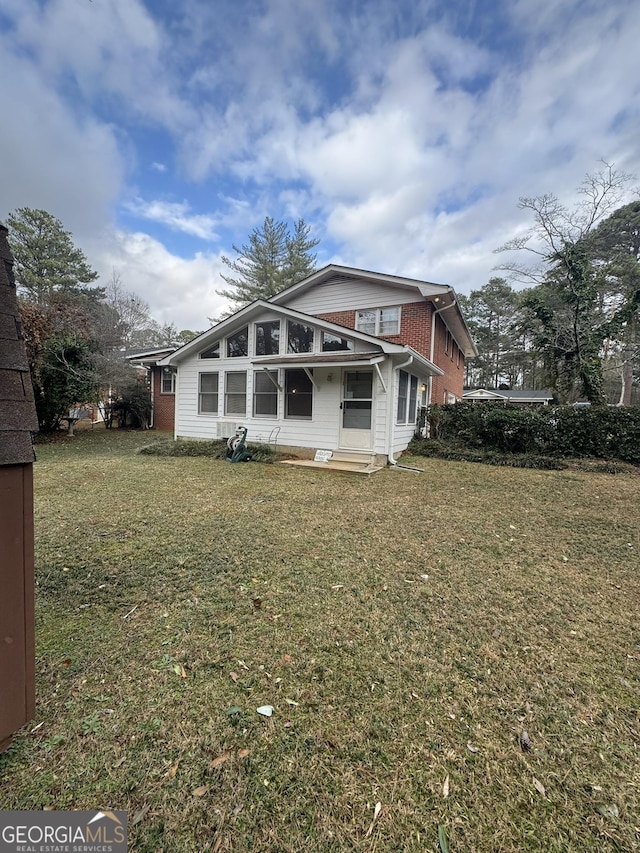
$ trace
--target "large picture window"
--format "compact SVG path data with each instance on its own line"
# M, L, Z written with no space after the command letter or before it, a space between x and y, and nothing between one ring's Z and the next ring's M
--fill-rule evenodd
M280 340L280 320L258 323L255 324L255 356L270 355L275 355L279 354Z
M400 333L400 307L392 307L390 308L385 308L356 311L356 330L376 336L395 335Z
M248 327L244 327L233 335L229 336L226 341L228 358L248 356Z
M305 371L300 369L291 369L285 371L285 414L287 418L302 419L310 419L312 415L313 388L311 380Z
M309 353L313 352L314 338L314 328L305 324L291 321L288 321L288 332L287 353Z
M247 374L244 370L243 372L227 372L225 375L225 404L224 409L225 415L230 415L246 417L246 378Z
M217 373L201 373L199 376L199 413L206 414L218 414L219 398L219 374Z
M276 376L271 377L266 371L256 371L253 375L253 412L256 417L277 417L277 408L278 390L274 381Z

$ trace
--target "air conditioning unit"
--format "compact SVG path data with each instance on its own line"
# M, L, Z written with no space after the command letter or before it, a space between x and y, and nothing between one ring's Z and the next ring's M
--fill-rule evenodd
M217 438L229 438L235 436L237 429L244 425L239 423L226 421L217 421Z

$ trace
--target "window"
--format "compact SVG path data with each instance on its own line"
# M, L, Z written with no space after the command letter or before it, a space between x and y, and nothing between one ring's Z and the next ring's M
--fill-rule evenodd
M200 353L200 359L214 359L220 358L220 343L218 340L213 346L206 350Z
M171 394L175 393L175 385L176 373L171 367L164 367L161 375L160 392L163 394Z
M364 310L356 312L356 330L373 335L380 336L397 335L400 331L400 307L393 307L391 308L385 308Z
M410 378L409 404L408 415L408 422L413 424L416 420L416 409L417 399L418 381L417 376L411 375Z
M287 353L306 353L313 352L314 338L314 328L305 324L289 321L288 324L288 338Z
M449 354L451 350L452 346L452 336L448 329L445 333L445 351L444 349L445 354Z
M323 332L322 339L322 352L341 351L354 351L354 344L352 340L345 339L330 333Z
M417 376L410 374L403 370L399 370L398 396L397 415L396 422L399 424L410 424L416 422L419 384ZM426 386L424 386L424 390L420 389L422 394L426 393Z
M308 419L312 418L312 406L313 388L311 380L305 371L300 369L285 370L285 414L287 418Z
M206 414L218 414L218 402L219 374L217 373L201 373L199 376L199 413Z
M226 342L227 346L227 358L248 356L248 327L244 327L232 336L228 337Z
M246 371L241 372L227 372L225 375L225 402L224 411L225 415L234 415L246 417Z
M280 342L280 321L270 321L268 322L256 323L255 328L255 356L279 354Z
M256 417L277 417L277 408L278 388L274 382L277 378L277 374L273 378L265 371L255 371L253 377L253 412Z
M398 398L397 409L397 423L402 424L406 423L408 395L408 390L409 374L403 370L399 370L399 377Z

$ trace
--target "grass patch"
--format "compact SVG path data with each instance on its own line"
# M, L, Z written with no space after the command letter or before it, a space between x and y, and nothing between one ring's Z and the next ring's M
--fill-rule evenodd
M638 572L640 498L635 475L497 468L407 457L426 470L420 477L386 470L368 479L282 466L232 465L214 458L149 456L133 452L150 438L114 432L40 447L35 468L37 536L37 716L0 760L0 803L3 808L120 808L129 810L131 850L173 853L212 851L416 851L440 851L439 826L453 853L631 851L640 843L639 697ZM524 752L518 738L526 730L532 749ZM263 705L274 706L271 718L255 713Z

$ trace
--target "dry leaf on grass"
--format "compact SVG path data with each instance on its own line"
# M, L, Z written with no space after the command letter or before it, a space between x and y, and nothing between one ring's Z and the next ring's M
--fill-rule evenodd
M449 775L447 775L444 781L442 789L442 793L443 797L447 798L449 795L450 783L450 779Z
M208 791L210 786L206 785L202 785L192 791L192 795L197 797L201 797L205 795Z
M237 756L240 760L246 757L250 754L250 750L245 748L238 750Z
M375 823L378 818L381 811L382 805L380 801L375 804L373 818L369 827L365 835L365 838L370 836L373 830Z
M539 793L544 797L546 797L546 790L544 786L537 778L533 777L533 782L534 786Z
M228 748L211 761L207 770L211 771L215 769L220 766L228 760L232 753L232 748Z
M239 680L239 676L237 672L233 671L230 674L230 678L235 682L237 682Z
M140 810L138 810L135 814L132 819L132 825L135 825L139 823L143 820L150 808L150 803L146 803Z
M176 775L179 764L179 762L172 765L163 777L163 781L172 779Z

